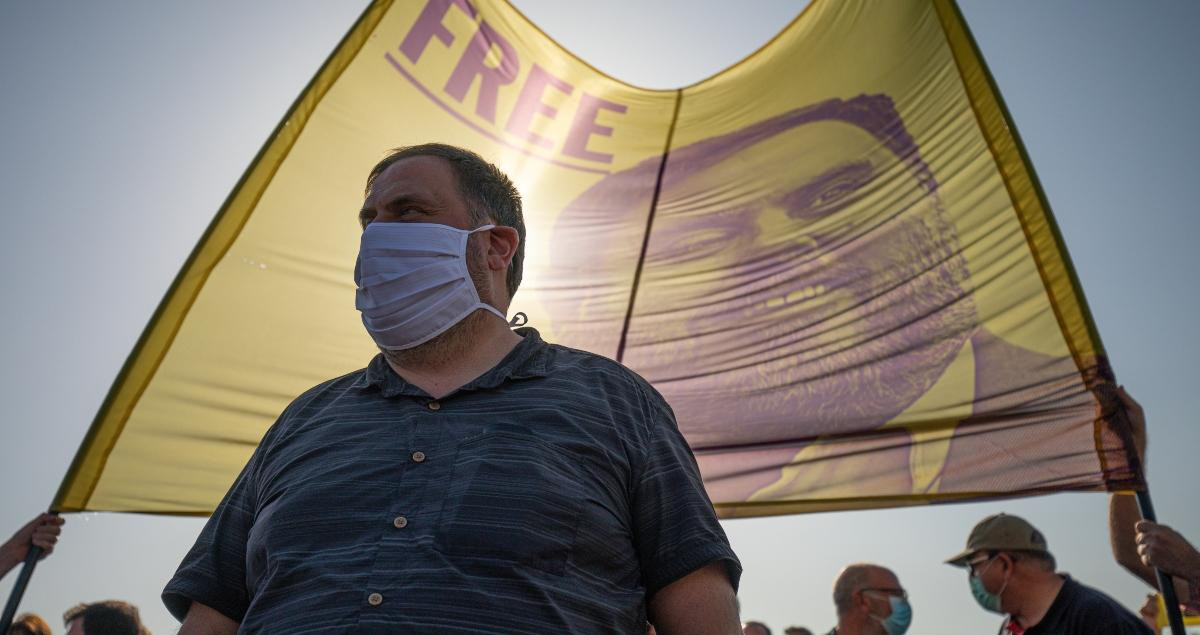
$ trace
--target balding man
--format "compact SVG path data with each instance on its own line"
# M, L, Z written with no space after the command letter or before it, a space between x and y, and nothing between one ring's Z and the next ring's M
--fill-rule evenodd
M907 599L907 594L892 571L879 565L861 563L849 565L840 574L834 584L833 597L838 616L838 625L829 633L840 635L900 635L906 632L912 620L912 611Z

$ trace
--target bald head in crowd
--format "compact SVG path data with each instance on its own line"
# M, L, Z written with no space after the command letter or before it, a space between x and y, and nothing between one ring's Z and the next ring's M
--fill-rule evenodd
M907 601L907 594L894 573L888 569L874 564L861 563L847 566L838 577L834 584L833 597L838 617L837 634L842 635L899 635L905 632L911 622L912 612Z
M743 624L742 635L772 635L770 628L764 623L757 621L748 621Z

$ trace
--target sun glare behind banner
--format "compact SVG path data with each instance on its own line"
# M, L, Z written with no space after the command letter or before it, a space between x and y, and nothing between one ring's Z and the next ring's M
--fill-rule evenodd
M272 421L292 398L316 383L363 367L375 352L353 306L358 211L367 172L391 147L435 141L470 147L509 173L525 197L527 235L524 282L513 303L548 340L619 359L654 384L670 402L700 465L713 501L724 516L748 516L1142 486L1114 425L1113 378L1048 208L960 14L949 1L874 2L817 0L758 52L710 79L676 91L644 90L611 79L573 57L504 2L434 0L372 4L361 17L284 118L202 238L116 380L60 489L52 508L205 515L214 508Z

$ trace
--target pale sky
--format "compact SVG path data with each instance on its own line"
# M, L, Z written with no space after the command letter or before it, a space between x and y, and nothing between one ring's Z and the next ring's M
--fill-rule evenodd
M6 535L47 506L116 373L196 240L280 117L360 11L362 2L288 1L177 3L125 0L106 3L0 3L0 194L0 371L4 411L0 439L0 530ZM1200 424L1185 404L1195 392L1200 345L1188 325L1196 321L1200 183L1190 159L1200 137L1193 110L1200 101L1200 45L1191 33L1200 20L1200 2L994 2L963 0L963 12L1002 91L1050 200L1118 378L1147 407L1150 425L1149 478L1160 518L1199 543ZM834 624L830 590L836 571L849 562L872 561L892 568L912 594L915 633L994 632L1000 620L974 605L963 572L940 563L961 548L973 523L998 510L1022 515L1043 530L1062 568L1136 610L1147 588L1114 564L1108 547L1105 494L1066 494L1037 498L944 506L730 521L724 525L745 567L740 594L744 619L762 619L778 632L795 623L822 633ZM517 6L559 42L604 72L639 86L666 88L689 84L732 64L768 40L804 6L803 0L742 3L668 1L568 3L551 0L518 0ZM60 614L76 602L118 598L135 602L154 633L175 632L157 596L199 531L203 520L115 514L69 515L61 547L39 567L22 607L42 614L61 632ZM15 571L0 582L5 599L16 576Z

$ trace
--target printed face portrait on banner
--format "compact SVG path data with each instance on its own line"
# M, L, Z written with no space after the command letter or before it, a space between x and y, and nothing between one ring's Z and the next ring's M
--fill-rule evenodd
M807 430L838 434L878 429L928 391L970 336L977 323L967 284L969 275L953 228L942 209L936 181L888 97L875 95L828 101L796 109L737 131L672 150L666 165L623 359L660 389L676 409L681 425L698 454L720 446L761 447L763 462L778 465L813 437ZM617 216L645 213L648 195L629 186L660 166L655 159L601 181L564 211L559 231L581 231L571 213L578 208L584 221L602 207ZM604 259L604 242L590 248L558 252L564 266L577 267L577 257ZM587 302L559 314L587 321ZM587 334L567 330L570 342L586 347ZM755 484L767 485L778 473Z

